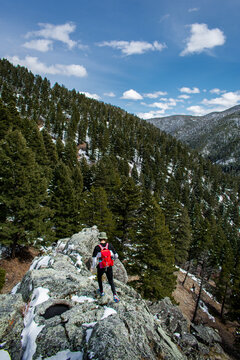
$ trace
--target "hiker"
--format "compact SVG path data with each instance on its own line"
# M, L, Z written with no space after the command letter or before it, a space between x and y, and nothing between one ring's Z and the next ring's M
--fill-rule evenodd
M115 287L113 279L113 270L112 268L113 264L113 260L117 259L118 255L115 250L112 244L107 243L107 236L105 232L100 232L99 237L100 245L95 246L92 257L92 264L91 271L97 266L97 276L99 287L98 291L100 296L104 296L102 280L103 275L105 272L112 291L113 295L113 299L116 303L120 301L116 293Z

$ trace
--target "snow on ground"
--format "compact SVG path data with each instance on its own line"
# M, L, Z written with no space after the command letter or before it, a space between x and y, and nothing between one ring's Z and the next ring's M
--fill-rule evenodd
M38 259L35 260L30 267L29 271L34 270L38 270L38 269L47 267L51 258L48 254L47 256L43 256Z
M210 314L207 307L205 303L201 300L200 303L200 305L199 305L203 312L204 312L208 315L209 319L213 321L214 322L215 322L215 318Z
M65 351L61 351L54 355L50 357L46 358L43 359L45 360L82 360L83 358L83 353L81 352L72 352L69 350L63 350ZM42 357L40 357L36 360L42 360Z
M194 275L190 273L188 273L188 276L200 286L201 280L199 279ZM207 296L211 298L213 300L218 304L219 304L211 293L210 293L205 289L203 287L203 290ZM186 271L185 270L180 268L181 267L175 266L179 269L178 270L185 274L188 272Z
M19 283L15 285L11 291L11 294L16 294L18 289L19 289L19 288L21 284L21 282L19 282Z
M0 360L11 360L11 358L8 352L4 350L0 350Z
M82 326L88 328L92 328L98 323L96 322L92 322L90 323L83 323Z
M93 328L90 328L86 330L86 342L87 344L92 334L93 330Z
M111 315L117 314L116 310L113 309L108 307L105 307L104 313L101 319L102 320L110 316Z
M91 302L97 301L96 300L90 297L84 296L79 296L75 295L73 296L72 296L71 300L75 302L82 303L84 303L86 301L90 303Z
M48 294L49 290L45 288L40 287L33 290L32 299L29 305L29 308L27 307L24 319L24 328L22 332L22 343L23 353L22 360L32 360L34 354L36 350L37 345L36 344L36 339L38 335L41 331L45 325L40 326L34 322L35 313L35 307L44 302L48 300L49 298Z
M90 280L96 280L96 275L92 275L88 277Z

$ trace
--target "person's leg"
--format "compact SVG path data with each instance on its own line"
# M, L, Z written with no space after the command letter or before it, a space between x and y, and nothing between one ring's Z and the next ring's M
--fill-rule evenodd
M113 275L113 271L111 265L109 268L108 266L106 273L108 281L111 287L111 289L113 293L113 295L116 295L115 284L114 286Z
M99 289L100 293L103 293L103 289L102 278L103 273L104 275L105 269L101 269L98 265L97 270L97 278L99 286Z

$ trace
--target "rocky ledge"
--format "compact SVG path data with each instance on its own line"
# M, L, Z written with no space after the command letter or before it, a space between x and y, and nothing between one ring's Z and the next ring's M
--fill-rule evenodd
M96 279L89 270L89 262L94 247L98 242L98 229L94 227L89 229L85 229L69 238L59 240L56 246L48 251L42 256L35 259L21 283L14 288L11 294L0 295L0 359L25 360L37 359L66 360L85 360L89 359L102 360L149 360L162 359L171 360L194 359L229 359L220 346L221 340L218 334L211 329L193 325L190 330L186 321L178 308L168 299L153 304L142 299L140 295L127 284L127 273L122 263L118 259L114 266L115 285L121 301L117 304L113 302L111 290L108 284L104 283L105 296L101 297L97 295L98 286Z

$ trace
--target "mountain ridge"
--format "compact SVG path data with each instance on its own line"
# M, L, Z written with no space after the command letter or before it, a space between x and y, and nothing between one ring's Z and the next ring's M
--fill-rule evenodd
M238 145L240 141L240 104L220 112L213 112L203 116L181 115L176 115L158 118L149 119L148 121L161 130L173 136L179 140L185 143L192 148L196 150L204 156L209 158L212 162L220 165L224 170L239 173L240 169L240 153Z

